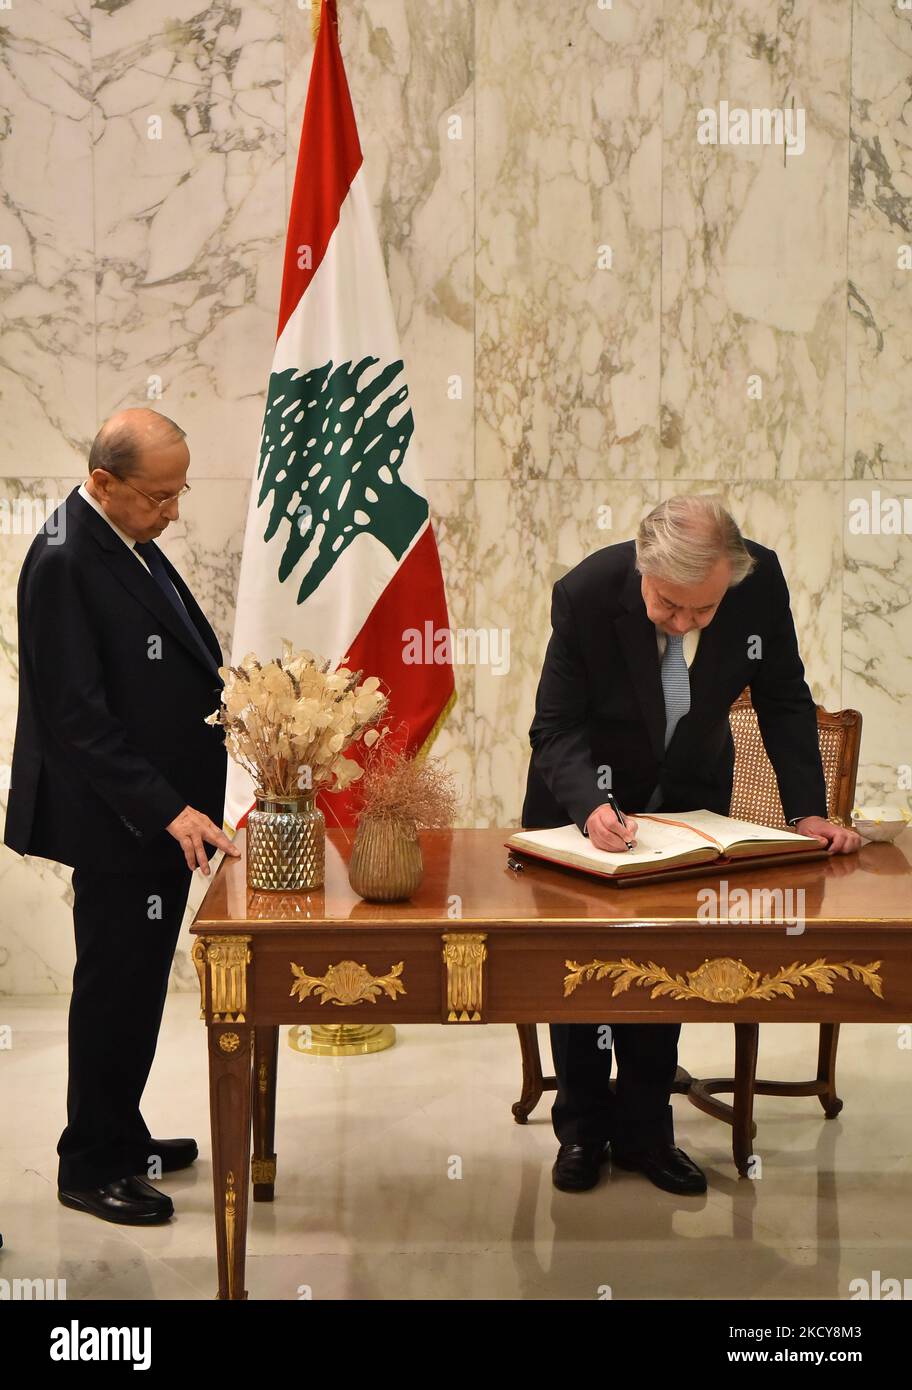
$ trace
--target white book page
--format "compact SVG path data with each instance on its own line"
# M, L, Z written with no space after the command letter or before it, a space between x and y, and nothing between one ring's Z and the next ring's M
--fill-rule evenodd
M618 853L604 851L595 847L589 838L583 835L575 824L550 829L518 831L510 838L520 848L524 844L545 854L570 855L603 871L614 871L656 863L660 865L669 858L694 850L718 851L705 840L686 828L644 820L638 822L637 843L633 849Z
M814 847L813 841L792 831L782 830L724 816L704 810L668 814L669 820L679 821L709 835L726 849L741 842L797 842L808 848ZM640 830L652 823L648 820L639 821ZM662 813L655 813L660 818Z

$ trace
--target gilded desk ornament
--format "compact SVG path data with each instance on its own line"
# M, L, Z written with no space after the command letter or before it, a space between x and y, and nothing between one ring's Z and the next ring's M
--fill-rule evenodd
M201 939L205 942L205 958L210 970L211 1022L244 1022L247 1005L246 992L246 968L251 958L249 947L250 936L212 936Z
M276 1179L277 1159L275 1157L266 1159L251 1159L251 1179L254 1184L274 1184Z
M355 1005L364 1002L374 1003L382 990L393 1000L406 991L401 978L404 962L394 964L386 975L375 977L364 966L348 959L330 966L323 977L317 977L307 974L303 967L291 962L291 969L295 979L289 995L302 1001L312 994L320 998L321 1004L329 1002L342 1006Z
M616 961L593 961L584 965L571 961L564 961L569 973L564 980L564 996L568 998L582 982L593 978L613 980L612 998L634 986L650 989L650 998L668 995L675 999L697 999L709 1003L736 1004L746 1000L770 1000L782 994L794 999L796 988L812 986L820 993L833 993L835 979L856 980L879 998L883 998L881 976L876 973L882 962L877 961L862 965L852 962L830 963L821 958L806 964L795 962L763 977L740 961L729 958L706 959L696 970L687 972L686 976L676 975L651 961L645 964L624 958Z
M200 1018L204 1020L206 1016L205 1007L206 1003L205 992L205 980L206 948L205 941L198 936L194 941L191 951L191 957L198 977L201 1003L200 1010Z
M486 933L460 933L443 933L443 958L447 971L447 1022L480 1022L483 1002L484 963L487 957Z
M228 1031L221 1034L218 1040L219 1046L222 1051L229 1054L237 1051L240 1043L240 1039L237 1033Z
M227 1173L225 1196L225 1217L227 1258L228 1292L229 1299L234 1299L234 1255L236 1228L236 1203L235 1180L233 1170Z

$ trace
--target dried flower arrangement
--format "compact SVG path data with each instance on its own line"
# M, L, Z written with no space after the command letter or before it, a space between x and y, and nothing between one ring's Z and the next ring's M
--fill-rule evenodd
M459 810L460 800L454 776L439 758L408 756L390 740L376 745L366 760L359 791L361 803L360 818L370 817L387 821L413 821L418 828L442 828L452 824Z
M379 679L371 676L359 684L363 672L340 667L330 672L329 663L306 650L295 652L291 642L284 640L282 657L262 665L252 652L238 666L219 668L225 684L220 707L204 721L225 728L228 752L252 776L258 797L299 797L303 791L343 790L363 775L360 764L343 754L359 738L366 747L382 743L386 731L373 727L388 709L388 697L379 690Z

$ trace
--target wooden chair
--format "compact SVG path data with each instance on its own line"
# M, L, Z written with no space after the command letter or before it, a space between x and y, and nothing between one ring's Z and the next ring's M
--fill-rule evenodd
M735 1023L735 1076L699 1080L679 1066L672 1092L686 1094L696 1107L733 1127L732 1153L740 1175L747 1175L756 1128L753 1118L754 1095L818 1096L827 1119L835 1117L844 1105L835 1090L835 1069L839 1024L820 1024L816 1078L803 1082L779 1082L756 1078L759 1024ZM746 688L731 708L729 719L736 751L730 816L786 829L775 776L764 747L749 692ZM855 793L862 718L855 709L831 713L817 705L818 732L830 820L849 826ZM517 1123L525 1124L544 1091L557 1089L556 1076L543 1077L536 1024L518 1024L523 1073L522 1094L511 1110ZM719 1092L733 1094L731 1106L715 1097Z

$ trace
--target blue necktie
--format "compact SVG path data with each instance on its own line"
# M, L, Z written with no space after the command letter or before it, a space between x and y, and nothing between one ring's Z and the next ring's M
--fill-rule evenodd
M689 711L690 705L689 673L683 653L683 634L666 635L666 648L661 667L661 680L664 694L666 717L665 745L666 751L679 721Z
M217 672L215 659L204 642L166 571L160 553L154 543L150 541L135 544L135 551L147 562L153 578L181 618L185 626L194 639L210 667Z
M666 719L664 746L667 750L679 721L690 709L690 696L689 673L683 653L683 634L666 634L666 647L661 666L661 680L664 696ZM655 811L661 803L661 788L656 786L644 810Z

